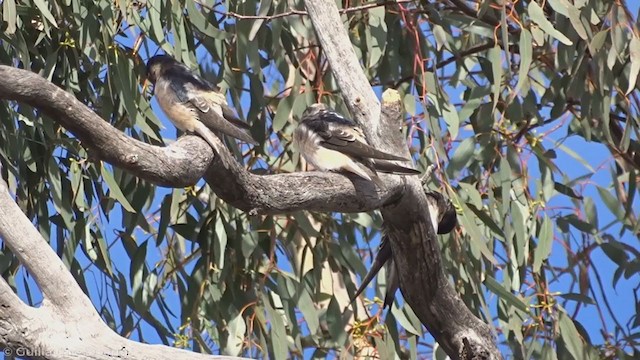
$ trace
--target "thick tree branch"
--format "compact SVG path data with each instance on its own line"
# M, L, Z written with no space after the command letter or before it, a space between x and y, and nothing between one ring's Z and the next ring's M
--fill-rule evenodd
M457 295L444 274L438 241L430 219L426 196L418 177L407 177L405 191L399 201L383 207L382 212L399 274L401 286L405 299L423 323L451 358L456 359L496 359L500 358L490 326L476 318ZM374 146L393 153L407 153L406 143L397 130L402 122L401 100L397 92L388 90L383 94L382 117L378 118L377 99L371 99L373 93L363 71L354 71L361 66L353 52L349 37L341 21L334 0L305 0L306 6L320 42L328 59L335 78L341 88L344 99L355 117L363 124L369 142Z
M0 347L7 347L14 350L14 355L50 359L94 359L115 358L140 359L241 359L236 357L217 356L213 357L165 346L141 344L122 337L111 330L102 320L89 299L83 292L63 263L22 212L9 193L6 183L0 179L0 237L18 258L35 280L44 295L42 306L38 308L29 307L18 298L4 279L0 278Z
M350 178L337 174L315 172L267 175L256 175L247 171L226 151L216 158L210 146L197 136L184 136L167 147L154 146L130 138L101 118L73 96L36 74L28 71L0 65L0 98L20 101L36 107L56 120L79 139L87 147L94 157L126 170L144 179L163 186L180 187L192 185L204 176L217 195L237 208L255 213L280 213L304 209L322 211L356 212L372 210L398 198L405 184L397 177L386 177L387 188L380 189L356 177Z
M78 286L72 275L29 220L21 211L10 195L5 182L0 179L0 235L16 256L34 278L39 285L45 298L61 311L73 308L79 311L68 314L70 321L89 320L100 320L91 303ZM46 248L46 251L34 249Z
M362 71L353 71L360 68L360 64L340 17L339 11L334 1L304 1L308 14L316 31L317 37L331 66L331 70L336 81L339 86L346 104L355 120L362 125L369 141L378 145L384 144L378 132L380 109L379 102L366 77ZM388 150L383 145L380 150ZM335 59L339 59L340 64L336 63Z

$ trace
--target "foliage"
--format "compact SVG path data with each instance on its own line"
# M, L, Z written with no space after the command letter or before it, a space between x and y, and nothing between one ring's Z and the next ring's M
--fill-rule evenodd
M446 192L458 209L459 231L441 238L442 253L451 278L466 304L480 317L495 324L503 350L517 358L564 359L631 357L639 353L638 282L638 172L640 166L637 76L640 71L639 29L624 1L568 0L497 2L450 1L402 1L373 3L347 2L341 10L355 50L376 91L390 86L401 90L408 119L407 136L420 169L439 164L430 187ZM3 173L22 208L64 260L110 326L119 333L136 339L188 347L201 352L221 352L274 358L324 356L373 344L383 359L395 353L407 358L434 351L414 314L402 302L383 318L374 301L371 319L346 324L336 293L355 290L352 274L365 275L370 252L374 252L381 220L378 214L311 214L302 212L275 216L249 216L218 200L204 183L190 189L164 189L91 158L91 144L82 144L54 120L23 104L7 103L0 107L0 155ZM252 133L263 145L253 149L233 148L248 166L260 171L285 172L300 170L299 156L288 147L296 119L308 104L320 99L343 109L339 94L300 1L193 2L3 0L0 61L37 72L71 93L132 138L159 145L175 137L165 130L143 86L144 61L159 47L227 89L230 101L252 125ZM33 305L40 303L38 291L7 248L0 257L1 274ZM323 266L342 276L346 285L324 286L328 275ZM385 293L382 276L375 294ZM623 315L620 307L634 308Z

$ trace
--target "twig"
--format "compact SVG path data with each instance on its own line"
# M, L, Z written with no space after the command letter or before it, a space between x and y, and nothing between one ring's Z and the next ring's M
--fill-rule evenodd
M213 12L227 17L231 17L240 20L265 20L270 21L276 19L295 15L302 16L308 16L308 11L293 9L286 12L271 15L245 15L232 12L226 12L215 9L215 6L211 6L203 3L200 1L196 0L196 3L205 8ZM389 1L371 3L339 10L339 14L344 14L361 11L382 6L410 3L417 3L417 0L403 0L393 1L387 0Z

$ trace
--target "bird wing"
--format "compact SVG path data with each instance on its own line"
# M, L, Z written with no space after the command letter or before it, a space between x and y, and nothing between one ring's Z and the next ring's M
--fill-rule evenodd
M201 112L206 113L213 107L215 112L222 113L222 117L234 125L243 129L250 129L250 125L238 118L235 112L227 103L224 95L216 91L209 91L205 92L194 89L191 93L191 97L189 101Z
M391 257L388 262L387 270L386 285L387 288L385 294L383 309L389 307L391 310L395 298L395 294L399 287L399 279L397 269L393 257Z
M239 128L224 118L221 113L221 110L214 110L205 113L201 112L199 115L199 120L209 128L215 131L218 131L224 134L246 142L253 145L258 145L257 141L253 139L247 130Z
M392 259L392 254L391 247L388 240L386 236L382 238L378 253L377 253L369 271L362 280L361 284L352 297L351 302L353 302L365 289L368 285L379 272L382 267L390 259Z
M367 144L362 130L352 121L332 111L322 111L309 118L304 120L308 127L318 134L322 139L322 145L327 148L338 151L356 158L370 158L392 160L406 160L408 159L380 151Z
M235 115L229 116L234 113L229 107L223 94L215 91L200 91L194 88L191 92L190 103L200 111L199 118L206 126L212 129L254 145L258 144L247 131L249 127L246 123L240 121Z
M249 134L246 130L250 126L239 120L235 115L232 109L227 105L225 96L217 91L216 87L198 75L193 73L184 65L181 64L168 70L166 74L167 78L171 79L170 84L178 99L185 104L189 104L199 111L198 119L211 129L241 140L254 145L258 144Z
M216 87L197 74L192 72L186 65L177 62L166 69L163 76L171 82L171 86L180 101L184 103L190 102L195 93L212 92L216 92Z
M234 111L228 106L225 96L219 92L218 88L197 74L192 72L186 65L179 63L167 71L166 76L172 80L171 85L179 100L184 103L190 102L199 110L205 113L209 111L211 107L210 104L219 105L222 110L223 117L238 126L246 129L250 128L248 124L239 120Z
M373 163L373 168L377 171L385 173L400 174L411 175L415 175L420 174L420 171L418 170L406 167L384 160L374 160Z

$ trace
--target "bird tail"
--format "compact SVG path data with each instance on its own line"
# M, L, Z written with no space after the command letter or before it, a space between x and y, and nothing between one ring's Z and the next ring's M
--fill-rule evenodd
M403 157L395 155L381 151L370 146L367 147L371 148L369 150L371 153L367 156L374 159L392 160L403 161L409 160L405 157Z
M349 163L348 161L344 166L343 169L354 174L358 175L358 176L367 180L372 181L372 176L366 172L364 168L360 166L355 162L349 159Z
M373 164L375 170L380 172L397 174L414 175L420 174L420 171L393 163L389 161L379 160L375 160Z
M392 256L388 262L387 270L386 285L386 291L384 300L383 309L387 308L391 309L395 298L395 294L399 287L399 280L397 270Z
M195 133L202 137L212 148L215 152L219 154L223 145L221 141L209 128L200 121L196 121Z
M360 287L356 291L351 300L352 303L365 289L368 285L378 273L384 264L390 259L392 259L391 247L386 236L382 241L381 245L377 253L369 271L362 280Z
M206 113L200 113L201 121L206 124L211 124L212 130L218 131L224 134L243 141L248 143L252 145L258 145L258 142L251 137L247 130L238 127L221 116L213 111L210 111Z

